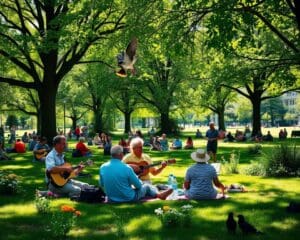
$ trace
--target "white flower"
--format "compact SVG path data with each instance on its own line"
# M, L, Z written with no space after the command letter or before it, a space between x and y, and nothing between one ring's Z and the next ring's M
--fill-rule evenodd
M193 208L193 206L189 204L185 205L184 204L181 208L184 210L189 210Z
M163 215L163 210L160 208L157 209L156 208L154 212L158 215Z

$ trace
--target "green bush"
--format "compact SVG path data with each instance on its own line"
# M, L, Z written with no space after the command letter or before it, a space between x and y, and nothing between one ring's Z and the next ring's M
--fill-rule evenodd
M285 177L289 176L293 177L297 176L298 178L300 175L300 157L299 150L296 145L281 144L280 146L275 147L273 151L267 156L266 157L266 176Z
M257 162L251 162L251 164L244 169L244 173L247 175L256 176L265 176L266 174L266 169L264 164Z
M237 153L234 151L232 151L231 155L230 153L229 161L227 161L222 155L222 171L226 174L235 174L239 173L238 168L238 166L240 158L240 154L239 152Z

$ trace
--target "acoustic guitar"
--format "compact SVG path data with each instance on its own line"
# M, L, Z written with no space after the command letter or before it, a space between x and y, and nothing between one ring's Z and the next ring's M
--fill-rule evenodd
M46 149L42 149L34 151L34 156L37 160L41 160L43 158L47 156L48 152Z
M73 171L69 172L63 171L56 173L50 173L48 174L50 178L52 183L60 187L64 186L68 181L70 179L76 177L75 169L76 169L83 165L86 166L94 165L92 160L88 160L84 163L81 163L76 166L71 166L71 164L69 163L65 163L60 167L71 167Z
M157 162L152 164L147 164L149 163L145 161L135 162L127 162L128 165L133 168L134 172L139 176L143 176L148 174L150 168L155 166L160 165L164 162L168 163L167 164L167 165L176 163L176 160L174 159L170 159L166 161Z

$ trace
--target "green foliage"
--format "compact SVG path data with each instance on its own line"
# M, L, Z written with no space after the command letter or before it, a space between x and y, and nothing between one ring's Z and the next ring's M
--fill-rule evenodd
M41 197L37 195L36 196L35 201L35 205L38 212L39 213L44 214L49 213L51 209L50 208L50 201L49 199L45 197Z
M170 208L169 206L163 206L163 208L159 208L154 211L156 214L160 219L163 227L170 228L178 227L182 226L186 227L190 226L191 222L191 211L193 207L194 206L187 204L189 205L184 205L178 210L174 208Z
M251 164L245 167L243 172L247 175L254 176L265 176L266 174L266 169L264 164L257 162L253 162L252 160Z
M19 124L18 117L17 119L16 115L9 115L6 120L6 126L9 126L10 129L12 126L18 126Z
M49 225L46 229L46 231L50 231L48 232L53 235L53 237L60 239L65 239L67 234L74 225L75 224L76 216L74 216L74 214L67 212L54 212L49 220Z
M248 153L252 155L262 154L260 153L262 153L262 145L260 144L256 144L248 146Z
M238 167L240 158L240 154L239 152L237 153L234 151L231 152L228 162L224 157L225 156L220 157L222 158L222 171L226 174L235 174L239 173Z
M17 193L20 189L20 185L21 177L18 176L10 171L0 170L0 194L12 194Z
M276 146L269 154L270 155L266 155L266 172L267 176L282 177L295 177L295 176L299 177L300 175L300 154L299 150L296 145L297 144L292 145L286 144L281 144L280 146Z

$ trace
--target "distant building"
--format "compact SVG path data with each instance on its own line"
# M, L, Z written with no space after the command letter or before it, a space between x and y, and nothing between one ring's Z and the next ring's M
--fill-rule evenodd
M298 92L289 92L287 93L286 93L281 96L281 101L282 99L283 104L288 111L288 113L293 114L295 115L295 119L293 119L294 122L298 124L296 125L300 125L300 115L299 110L298 112L296 108L297 104L297 101L300 101L300 96Z

